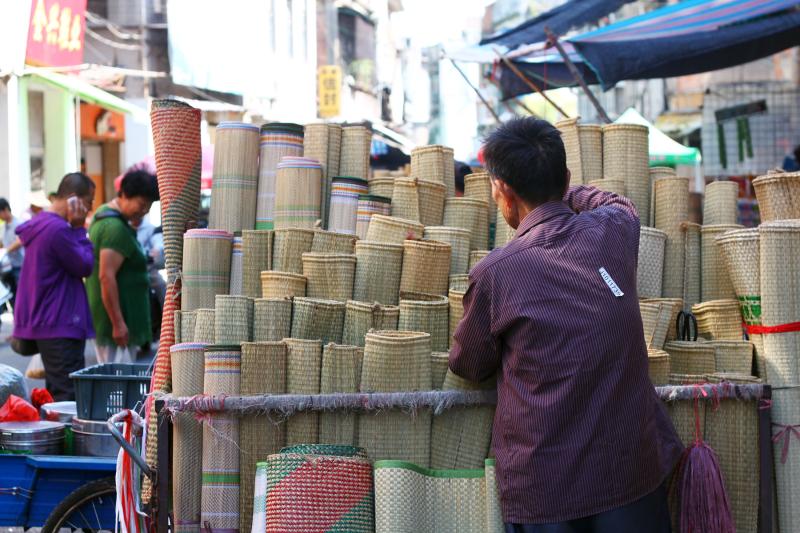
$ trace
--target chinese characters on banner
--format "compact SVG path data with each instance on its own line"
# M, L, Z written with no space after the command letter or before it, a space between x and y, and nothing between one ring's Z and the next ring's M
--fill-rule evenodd
M68 66L81 64L83 60L83 51L85 28L85 15L87 0L33 0L31 9L26 54L26 64L38 66Z
M325 66L320 66L318 70L318 116L321 118L331 118L339 115L341 111L341 94L342 74L341 67L334 65L329 65Z

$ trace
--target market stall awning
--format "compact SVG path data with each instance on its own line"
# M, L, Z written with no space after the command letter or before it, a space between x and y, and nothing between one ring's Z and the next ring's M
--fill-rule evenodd
M649 130L649 150L651 166L664 165L694 165L700 162L701 158L700 151L696 148L684 146L671 138L657 128L633 108L628 108L614 123L635 124L646 126Z

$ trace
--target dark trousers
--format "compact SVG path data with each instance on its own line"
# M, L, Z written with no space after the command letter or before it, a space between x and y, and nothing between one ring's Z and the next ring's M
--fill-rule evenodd
M658 490L630 504L588 517L565 522L535 525L505 524L505 533L671 533L670 515L667 502L667 489L662 485Z
M75 339L61 338L59 339L41 339L36 341L44 366L46 387L56 401L75 401L74 385L68 375L85 367L85 349L86 343L85 339Z

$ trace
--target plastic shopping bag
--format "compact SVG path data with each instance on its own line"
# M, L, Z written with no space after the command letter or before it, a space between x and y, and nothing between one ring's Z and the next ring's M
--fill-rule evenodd
M25 373L26 377L30 379L45 379L45 369L42 360L41 355L38 353L32 356Z

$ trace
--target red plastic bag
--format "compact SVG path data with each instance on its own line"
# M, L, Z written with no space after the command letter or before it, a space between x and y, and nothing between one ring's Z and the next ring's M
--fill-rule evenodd
M43 388L34 388L31 393L31 402L34 407L38 409L43 405L49 403L53 403L54 399L47 389Z
M40 419L38 410L25 400L15 395L10 395L5 403L0 410L0 422L18 422L37 421Z

